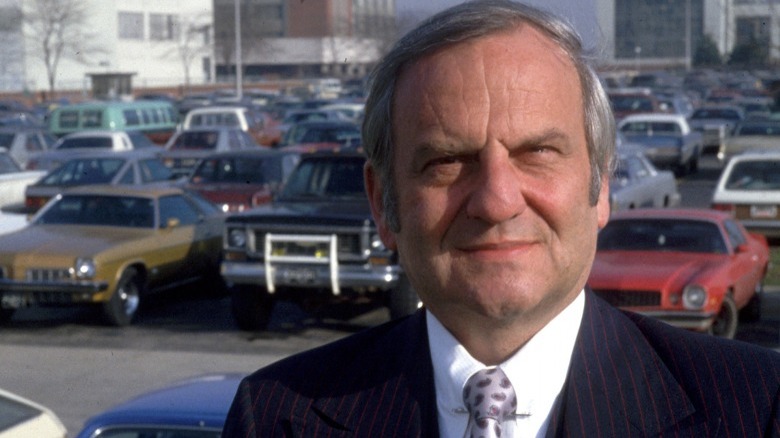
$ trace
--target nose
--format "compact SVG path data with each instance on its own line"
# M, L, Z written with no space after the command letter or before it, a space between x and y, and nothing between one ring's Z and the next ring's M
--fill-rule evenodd
M503 146L492 147L488 146L480 153L473 189L467 201L466 210L468 218L479 219L488 223L497 224L509 220L522 213L526 207L521 180L522 176L521 171L512 161L508 151Z

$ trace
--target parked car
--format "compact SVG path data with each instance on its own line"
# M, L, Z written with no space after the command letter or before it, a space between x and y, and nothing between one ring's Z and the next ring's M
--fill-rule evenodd
M159 389L142 394L96 415L87 420L83 429L77 434L75 438L220 438L231 403L244 374L214 374L187 379Z
M389 307L391 319L406 315L417 309L419 300L397 260L396 254L382 245L372 220L363 180L364 155L353 151L306 154L288 179L281 193L269 204L228 216L225 226L222 276L230 286L232 312L238 326L243 330L266 329L276 303L280 299L293 300L301 304L319 301L325 303L329 300L375 300Z
M650 89L639 87L638 88L614 89L608 91L608 95L616 121L620 121L626 116L634 114L663 112L660 101L653 95Z
M0 237L0 321L8 321L16 309L29 306L101 305L106 322L116 326L125 326L131 323L147 294L194 281L208 282L205 287L220 286L219 268L222 230L225 215L212 204L199 196L176 188L147 186L98 186L74 187L55 198L33 217L29 225L20 230Z
M749 230L760 233L772 238L780 237L780 215L778 211L780 207L780 152L768 152L766 153L747 153L734 156L722 171L714 190L712 198L712 208L728 212L742 223Z
M335 110L309 109L294 109L288 111L280 122L270 124L266 131L266 137L270 145L275 146L279 144L290 126L296 123L306 121L350 121L342 112Z
M186 181L185 187L198 193L205 198L216 204L225 212L237 212L270 202L275 194L299 162L300 154L296 152L274 151L260 149L217 153L203 158Z
M45 173L41 171L24 171L11 156L6 149L0 147L0 208L10 207L8 206L20 207L24 202L24 193L26 186L39 180Z
M356 146L361 144L361 135L360 128L352 122L326 121L305 121L292 124L289 127L279 146L284 147L294 145L303 145L334 144L344 146Z
M737 124L734 129L732 134L722 142L717 154L718 159L723 165L734 155L746 152L775 151L780 152L780 120L766 119L747 119Z
M744 112L742 108L736 105L715 105L711 104L696 109L690 117L689 122L691 129L702 133L703 139L703 150L707 151L711 149L718 150L723 142L732 132L735 126L745 118Z
M17 127L0 127L0 147L7 149L15 161L23 168L27 168L27 163L30 156L51 149L57 139L51 135L43 128Z
M84 185L102 184L119 185L138 185L161 181L168 181L174 179L173 174L170 170L158 157L157 151L146 149L119 151L94 151L84 152L53 169L24 189L24 196L25 212L34 213L52 198L67 188Z
M48 408L44 406L6 390L0 389L0 438L24 438L28 437L43 438L66 438L67 430L57 415Z
M198 163L200 159L216 152L255 149L260 147L249 134L239 128L213 127L203 127L179 131L171 138L160 156L164 163L171 169L175 176L188 176Z
M769 247L764 236L747 232L741 224L727 213L704 209L642 209L615 213L599 233L596 256L588 283L595 293L616 306L654 317L673 325L729 338L734 337L738 326L740 308L744 314L756 317L764 278L769 264Z
M104 150L113 151L124 151L138 149L149 149L158 151L161 149L153 143L143 134L139 132L127 131L82 131L63 136L54 144L50 150L31 156L27 165L28 170L51 170L79 153L86 151Z
M684 116L676 114L662 114L636 114L625 117L618 124L617 128L619 133L625 137L626 141L640 145L648 159L657 167L664 169L671 169L680 175L697 171L700 157L703 149L703 142L701 133L692 130Z
M58 137L68 134L88 130L99 130L133 132L142 133L155 143L164 144L170 137L175 130L179 120L173 105L169 102L158 100L139 100L135 101L98 101L64 105L54 108L47 119L49 132Z
M617 165L610 181L610 204L612 212L629 209L642 208L650 208L675 207L680 204L681 199L676 180L672 172L658 169L647 159L640 147L620 141L617 152Z
M194 108L187 113L182 124L182 129L186 130L197 127L224 127L241 129L251 135L258 144L263 144L267 142L265 135L265 130L266 116L261 112L257 111L241 106L206 106L199 108Z

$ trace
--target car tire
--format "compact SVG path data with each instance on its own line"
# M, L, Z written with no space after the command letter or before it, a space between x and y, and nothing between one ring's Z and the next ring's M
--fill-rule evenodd
M244 331L252 331L265 330L269 325L275 304L276 300L262 288L257 286L234 285L230 288L231 302L231 312L236 323L239 328Z
M9 322L15 312L16 309L11 308L9 309L0 309L0 325L3 325Z
M122 274L115 290L107 302L103 302L103 308L104 316L108 324L119 327L127 326L131 324L139 309L143 287L138 272L135 268L129 267Z
M733 339L735 337L739 320L739 313L735 302L733 298L730 294L726 294L722 302L721 307L709 331L712 335L729 339Z
M388 291L387 304L391 319L396 319L413 313L422 305L419 297L412 287L406 275L401 273L398 284L394 289Z
M752 322L758 322L761 318L761 299L763 292L763 282L759 281L755 287L755 292L748 303L739 311L739 317L741 321Z

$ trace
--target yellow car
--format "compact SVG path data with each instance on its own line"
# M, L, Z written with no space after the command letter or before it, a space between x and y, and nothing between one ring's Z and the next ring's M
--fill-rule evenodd
M197 195L176 188L157 186L100 186L74 188L56 197L34 216L27 227L0 237L0 322L10 319L17 308L32 306L52 306L95 303L101 305L108 324L119 326L129 326L137 312L141 301L146 294L193 281L209 280L208 287L218 287L221 283L219 273L224 215L217 207Z

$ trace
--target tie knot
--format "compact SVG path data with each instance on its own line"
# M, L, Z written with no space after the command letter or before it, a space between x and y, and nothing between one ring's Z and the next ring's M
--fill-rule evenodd
M478 425L489 419L496 420L499 424L508 416L514 414L517 404L515 392L509 380L501 369L496 367L481 370L472 375L468 380L463 390L463 397L466 408L471 416Z

